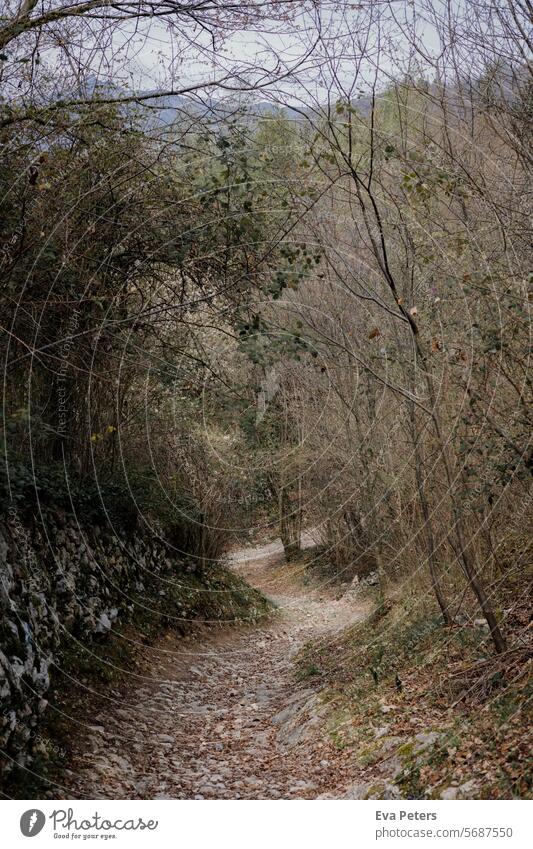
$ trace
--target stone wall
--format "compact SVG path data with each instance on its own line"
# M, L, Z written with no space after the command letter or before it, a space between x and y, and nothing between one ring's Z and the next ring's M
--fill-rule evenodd
M148 535L139 531L117 532L94 525L83 526L71 515L59 510L50 510L32 516L21 508L10 508L0 521L0 774L9 774L15 764L25 766L32 763L32 752L40 720L47 707L47 694L59 649L73 641L87 643L104 640L117 621L132 618L136 599L146 594L146 602L156 606L172 585L172 577L188 570L194 572L194 565L187 566L155 535ZM176 616L187 612L177 607Z

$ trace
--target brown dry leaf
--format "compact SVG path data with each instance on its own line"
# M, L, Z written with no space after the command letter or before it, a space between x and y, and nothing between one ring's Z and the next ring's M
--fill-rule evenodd
M375 338L380 336L380 330L377 328L375 328L369 333L368 338L371 340Z

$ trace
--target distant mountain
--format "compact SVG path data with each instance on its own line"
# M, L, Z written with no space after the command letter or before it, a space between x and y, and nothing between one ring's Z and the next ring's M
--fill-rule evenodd
M262 100L254 101L247 95L230 99L203 98L194 94L187 95L171 94L159 95L157 90L138 91L136 95L110 80L103 80L94 76L89 76L82 83L69 90L57 90L51 99L64 101L84 99L118 99L129 96L133 97L131 103L124 104L124 109L132 114L144 116L147 127L153 130L169 128L184 119L203 120L215 125L240 112L244 121L252 124L258 120L281 114L294 121L301 121L306 114L311 114L311 110L284 105ZM372 101L370 97L360 97L353 103L364 117L369 113Z

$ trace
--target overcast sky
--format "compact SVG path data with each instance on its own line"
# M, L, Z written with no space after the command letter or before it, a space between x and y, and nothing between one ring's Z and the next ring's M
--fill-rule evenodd
M319 97L331 75L331 67L326 67L325 53L343 55L334 68L340 79L348 84L354 77L363 50L363 37L370 25L371 35L364 43L367 57L359 68L359 82L362 92L373 79L378 65L381 85L390 76L413 67L413 57L405 27L408 20L412 25L414 6L403 1L398 3L383 4L380 23L375 15L364 10L357 11L352 4L322 4L320 14L322 42L313 48L319 32L317 18L304 12L297 15L289 25L274 21L264 22L260 28L236 32L226 40L215 44L215 51L207 34L199 37L194 46L176 43L163 26L157 23L135 36L126 29L115 34L114 51L128 44L127 71L120 74L133 88L147 90L167 88L170 79L177 86L220 78L222 70L238 66L250 79L261 80L261 69L273 72L279 59L286 69L298 67L298 84L288 78L275 88L287 101L305 99L309 90ZM434 27L425 20L418 8L415 29L422 54L434 56L438 49L438 38ZM419 53L416 57L418 64L424 61Z

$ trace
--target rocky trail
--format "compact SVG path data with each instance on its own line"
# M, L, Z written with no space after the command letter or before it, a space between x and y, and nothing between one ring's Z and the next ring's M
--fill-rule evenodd
M355 777L345 754L334 748L320 728L322 706L316 692L295 680L294 657L305 642L344 627L366 615L360 601L348 594L339 599L325 587L306 588L297 569L285 567L280 543L270 545L233 554L232 567L277 603L278 611L268 622L253 626L202 627L184 639L169 633L146 651L146 674L121 702L108 704L92 720L92 724L81 728L75 758L64 775L60 795L67 798L286 799L342 796Z

